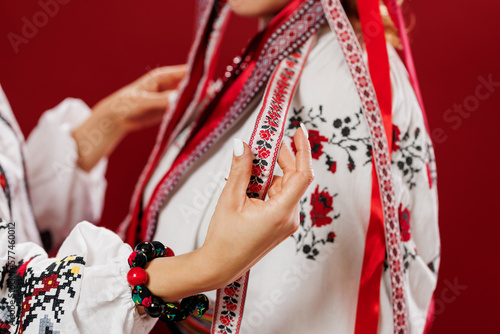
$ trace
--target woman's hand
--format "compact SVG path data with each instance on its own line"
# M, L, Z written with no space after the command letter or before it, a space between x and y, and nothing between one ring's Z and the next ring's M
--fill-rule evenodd
M161 121L164 113L169 104L169 97L176 89L179 83L185 75L187 70L187 65L180 65L157 68L152 70L130 84L124 87L97 103L93 109L94 113L112 116L116 124L124 132L129 132L157 124Z
M299 228L299 201L314 178L309 142L304 132L300 130L293 136L297 152L295 157L284 144L280 150L278 162L284 173L283 177L275 176L269 191L269 199L265 201L246 197L246 192L251 174L253 156L249 147L239 140L235 140L235 152L228 181L220 197L203 246L196 251L170 258L161 258L153 260L147 268L149 279L148 287L152 293L168 301L172 301L205 291L222 287L237 279L247 271L265 255Z
M236 152L241 144L242 156L233 156L233 165L225 188L220 197L203 247L207 249L212 258L212 265L220 269L220 283L227 284L238 278L247 271L266 254L296 231L299 226L299 201L314 178L311 160L310 147L306 135L302 130L296 132L294 139L297 150L296 158L286 146L282 145L278 158L278 162L283 171L283 176L275 176L268 194L270 198L266 201L247 197L246 192L251 174L253 156L248 146L235 139Z
M77 128L72 134L77 144L79 156L78 167L89 172L102 157L108 156L125 135L136 130L157 124L161 121L164 113L169 105L169 96L173 94L179 83L186 73L187 68L184 64L177 66L170 66L154 69L135 81L119 90L97 103L90 118Z

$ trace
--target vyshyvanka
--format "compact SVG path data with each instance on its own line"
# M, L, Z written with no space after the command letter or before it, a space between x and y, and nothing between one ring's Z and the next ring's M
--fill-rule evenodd
M280 171L276 163L278 151L282 142L293 147L290 139L302 121L308 128L316 178L301 202L301 225L299 230L240 279L214 294L212 333L390 333L423 333L430 316L439 260L439 234L437 224L437 197L434 158L401 11L395 0L385 3L399 31L408 72L392 47L386 43L379 1L358 0L363 46L359 42L339 0L306 1L292 0L249 44L227 69L223 79L217 81L214 75L220 46L229 15L229 6L223 1L206 0L199 3L198 32L189 56L189 72L181 86L178 99L166 114L153 151L136 188L129 215L121 228L128 243L155 239L162 240L181 252L187 252L201 246L231 160L231 139L235 136L248 140L255 158L247 195L264 199L273 176ZM183 330L209 332L209 323L190 319Z

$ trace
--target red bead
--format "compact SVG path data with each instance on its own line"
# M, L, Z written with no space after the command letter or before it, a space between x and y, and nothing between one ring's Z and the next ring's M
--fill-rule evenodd
M147 281L148 280L148 276L146 272L143 268L138 267L134 267L132 268L131 268L127 275L127 279L128 283L132 286L144 285Z
M171 257L175 256L174 252L173 251L170 247L166 247L165 251L166 250L165 256L167 257Z

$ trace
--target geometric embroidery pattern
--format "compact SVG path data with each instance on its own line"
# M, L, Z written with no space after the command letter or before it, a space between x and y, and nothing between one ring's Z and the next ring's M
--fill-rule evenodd
M254 156L252 174L247 191L248 197L264 199L271 182L274 168L276 163L281 142L283 138L283 133L288 111L299 77L315 38L310 38L297 51L293 52L280 62L270 81L264 101L256 122L249 144ZM218 289L212 332L221 334L232 333L238 333L241 323L249 275L248 272L224 289Z
M40 333L59 333L53 330L53 322L60 323L65 313L65 301L75 298L76 292L80 283L85 263L83 257L75 256L68 256L51 263L41 272L35 272L34 268L29 266L30 262L38 256L34 256L26 262L22 261L16 266L11 267L7 281L7 288L16 308L16 316L17 322L11 322L12 327L16 323L16 333L24 333L34 322L39 316L43 315L44 317L40 319Z
M357 38L351 25L339 0L321 0L326 16L331 28L335 32L357 89L365 116L369 126L372 143L374 163L380 190L384 218L386 243L391 283L391 291L393 314L394 334L408 334L407 318L408 319L406 302L404 292L404 283L402 265L402 258L401 239L398 222L396 217L395 198L392 176L388 139L385 134L381 113L369 71L363 59L363 54Z
M10 332L8 331L11 327L10 324L12 321L10 312L9 308L9 304L6 298L2 298L0 301L0 334L7 334Z
M53 326L54 326L51 320L48 316L49 315L45 315L40 321L39 332L39 334L60 334L60 331L55 331L53 330Z

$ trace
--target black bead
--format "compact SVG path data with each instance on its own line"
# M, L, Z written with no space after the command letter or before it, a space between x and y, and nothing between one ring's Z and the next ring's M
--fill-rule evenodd
M151 317L155 318L159 318L165 311L165 304L162 299L152 296L152 301L150 306L145 308L146 313Z
M155 257L164 257L165 255L165 247L161 242L157 241L153 241L151 242L155 249L156 255L155 253Z
M148 260L146 256L142 251L134 251L135 255L136 253L135 259L130 262L131 267L138 267L143 268L147 265L148 261Z
M140 242L135 248L136 251L140 251L144 253L146 255L147 259L148 262L154 259L156 254L156 252L155 248L153 244L148 242Z

